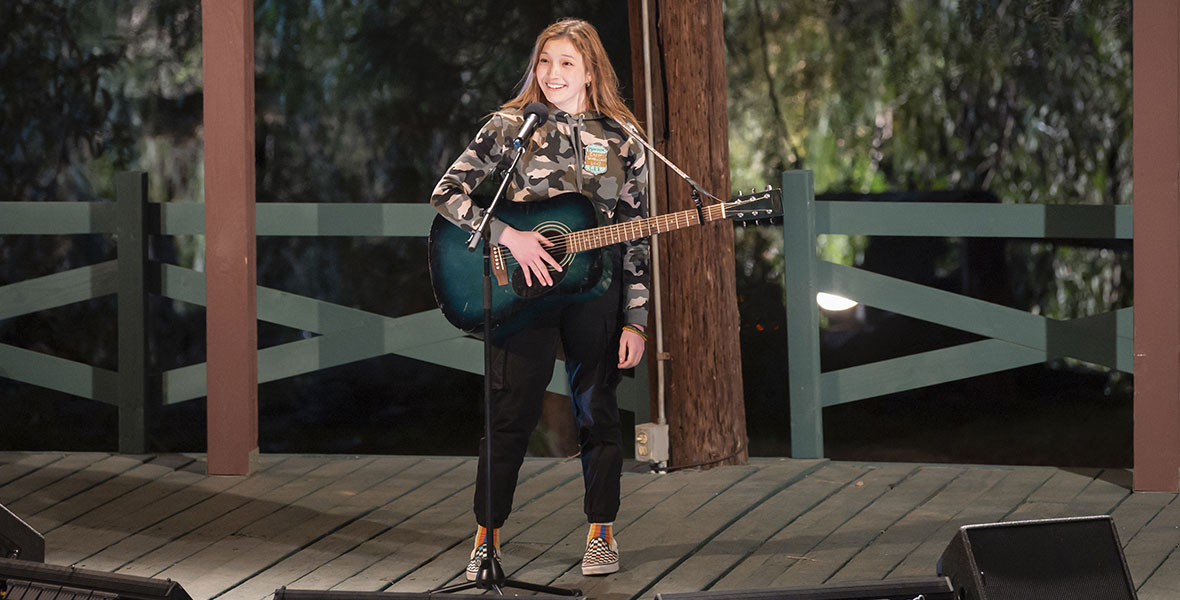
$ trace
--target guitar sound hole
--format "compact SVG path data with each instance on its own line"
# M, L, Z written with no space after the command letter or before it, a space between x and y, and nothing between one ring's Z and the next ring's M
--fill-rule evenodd
M549 266L549 273L554 285L546 285L538 281L534 274L532 274L532 286L526 285L523 268L518 266L511 272L511 283L514 293L519 297L525 299L535 298L550 292L558 286L565 275L565 271L558 272ZM566 255L565 251L550 247L549 252L560 265ZM557 233L552 234L546 233L547 237L553 238ZM568 265L563 265L563 269Z

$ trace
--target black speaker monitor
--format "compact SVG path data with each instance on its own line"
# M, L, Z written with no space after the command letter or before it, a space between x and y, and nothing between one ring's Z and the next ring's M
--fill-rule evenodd
M949 578L961 600L1136 600L1136 594L1113 522L1108 515L972 525L962 526L943 554L940 563L941 574Z
M698 592L656 594L655 600L916 600L954 600L951 584L945 577L913 577L883 580L757 590L714 590Z
M106 573L98 571L37 563L16 559L0 558L0 598L7 600L80 600L84 599L127 600L192 600L186 591L177 583L170 580Z
M441 600L449 598L470 598L476 596L454 595L442 593L416 592L391 592L369 591L290 589L282 587L275 590L272 600L432 600ZM548 594L527 595L528 600L586 600L585 596L560 596Z
M0 557L7 558L18 558L38 562L43 562L45 545L43 537L34 529L2 505L0 505Z

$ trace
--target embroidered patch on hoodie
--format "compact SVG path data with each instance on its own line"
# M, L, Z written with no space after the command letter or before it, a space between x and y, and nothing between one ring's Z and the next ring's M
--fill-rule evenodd
M607 148L598 144L590 144L585 147L584 164L584 169L591 174L597 175L606 172L607 168Z

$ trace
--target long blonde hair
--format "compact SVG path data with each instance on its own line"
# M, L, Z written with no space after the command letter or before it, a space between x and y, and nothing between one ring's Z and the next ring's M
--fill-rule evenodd
M547 42L556 38L564 38L570 41L586 62L590 75L587 103L589 109L602 113L624 126L630 125L641 131L638 121L620 95L618 78L608 58L597 31L591 23L578 19L562 19L549 26L539 34L534 45L522 87L518 95L501 106L500 111L521 111L532 102L547 102L536 78L536 70L540 52Z

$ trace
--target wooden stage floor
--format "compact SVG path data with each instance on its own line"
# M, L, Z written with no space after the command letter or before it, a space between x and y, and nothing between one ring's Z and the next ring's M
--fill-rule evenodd
M595 599L651 598L661 592L763 588L934 575L936 561L961 524L1101 514L1113 515L1141 600L1180 598L1180 505L1175 494L1129 492L1129 471L1012 467L882 464L763 458L744 466L666 474L624 473L623 508L615 525L622 552L622 571L608 577L583 577L578 568L585 537L580 466L576 460L528 459L522 471L514 512L502 534L505 570L520 580L578 588ZM202 455L125 456L100 453L0 453L0 502L46 536L48 563L178 581L193 598L263 599L276 589L422 591L458 581L469 552L474 525L471 510L475 460L443 457L262 455L257 471L249 477L206 477Z

